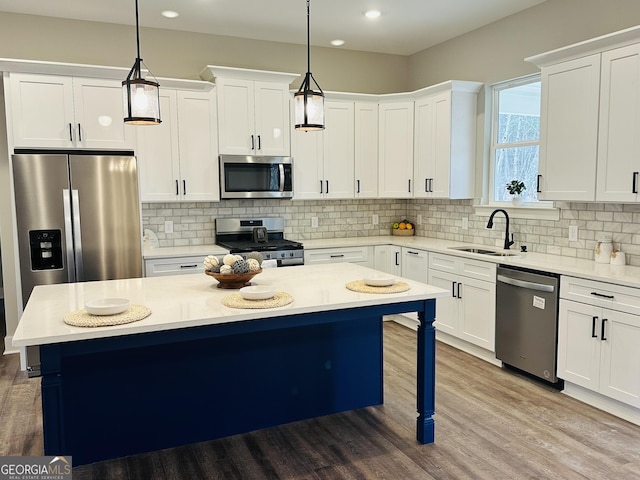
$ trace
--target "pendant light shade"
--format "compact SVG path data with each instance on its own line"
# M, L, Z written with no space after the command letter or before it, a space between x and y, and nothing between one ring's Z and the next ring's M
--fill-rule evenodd
M143 62L140 56L139 23L138 14L138 0L135 0L136 18L136 31L137 53L136 60L125 81L122 82L123 90L123 98L125 114L124 122L128 124L141 125L155 125L161 123L160 113L159 92L159 86L158 82L144 79L142 75L142 70Z
M307 0L307 57L308 65L307 72L300 87L294 96L295 118L295 129L306 131L322 130L325 128L324 121L324 93L313 76L310 70L310 37L309 33L310 5L310 0Z

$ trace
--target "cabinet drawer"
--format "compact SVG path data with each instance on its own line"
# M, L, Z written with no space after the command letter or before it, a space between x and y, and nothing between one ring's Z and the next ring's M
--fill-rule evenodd
M434 253L429 253L429 268L444 272L448 272L475 279L487 281L495 283L496 279L496 264L491 262L487 262L449 255Z
M188 274L195 273L204 273L203 256L192 256L190 257L173 257L161 259L157 259L145 260L145 276L148 277L170 275Z
M343 262L356 263L365 263L368 267L371 263L372 258L372 247L343 247L345 248L327 249L323 249L305 250L304 256L305 258L305 264L324 263L339 263Z
M566 299L628 313L640 315L640 289L613 284L566 276L561 276L560 291L560 297Z

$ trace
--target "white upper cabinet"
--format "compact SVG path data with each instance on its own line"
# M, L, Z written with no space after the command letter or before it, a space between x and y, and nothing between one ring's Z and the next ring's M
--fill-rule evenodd
M601 66L600 122L598 141L598 157L596 201L635 202L639 200L638 193L640 189L640 117L640 45L631 45L602 53Z
M414 119L414 101L399 101L379 104L379 124L378 197L383 198L412 198Z
M640 27L634 27L525 59L541 67L542 76L540 153L539 198L543 200L637 202L640 189L640 159L638 154L640 140Z
M542 68L541 113L539 171L539 200L594 201L595 196L600 70L600 55L598 54Z
M294 131L293 136L294 179L294 199L345 199L354 198L354 102L333 101L325 100L325 129L321 131Z
M220 201L217 155L216 118L215 92L182 91L160 88L160 103L162 124L155 126L137 128L137 154L140 165L141 200L151 202L192 201Z
M134 142L134 127L123 124L124 112L121 81L115 80L21 73L10 73L10 84L11 126L13 133L13 146L17 148L80 148L103 149L132 149Z
M289 103L290 96L289 85L299 75L273 72L213 66L207 66L200 75L207 80L215 79L218 105L218 128L220 154L289 156L291 151L290 142L290 131L291 127Z
M355 120L354 130L355 134L354 142L355 152L355 198L377 198L378 194L378 104L375 102L355 102L354 108Z
M414 181L413 196L417 198L442 198L461 199L474 197L474 187L476 152L476 116L477 94L482 84L475 82L450 81L437 86L425 88L417 94L415 105L414 162Z

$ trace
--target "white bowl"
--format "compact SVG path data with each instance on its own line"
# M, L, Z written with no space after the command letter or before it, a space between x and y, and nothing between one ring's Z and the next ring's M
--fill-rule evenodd
M101 299L97 299L89 301L85 303L85 309L89 314L96 315L112 315L124 312L130 307L130 300L123 298L105 298Z
M395 284L395 277L383 274L375 274L364 278L363 280L367 285L372 286L389 286Z
M244 299L249 300L262 300L272 298L276 294L275 290L269 287L265 286L248 286L240 289L239 292Z

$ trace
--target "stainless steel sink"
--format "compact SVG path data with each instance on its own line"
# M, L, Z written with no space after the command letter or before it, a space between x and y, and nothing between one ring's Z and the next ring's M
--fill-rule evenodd
M517 256L517 254L508 252L491 250L477 247L447 247L453 250L464 251L464 252L475 253L484 255L497 256Z

